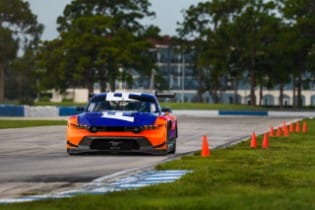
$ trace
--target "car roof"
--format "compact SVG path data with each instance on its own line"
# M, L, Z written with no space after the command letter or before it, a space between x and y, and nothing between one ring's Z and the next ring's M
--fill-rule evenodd
M106 100L115 100L120 101L125 100L123 101L132 100L140 100L153 102L157 102L156 97L155 95L147 93L133 92L103 92L105 93L100 93L93 96L90 101L92 101L95 99L102 97L106 97Z

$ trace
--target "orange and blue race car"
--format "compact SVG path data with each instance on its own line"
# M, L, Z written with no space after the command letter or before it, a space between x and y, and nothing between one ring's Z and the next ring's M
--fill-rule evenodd
M82 113L69 117L67 124L67 152L72 155L75 154L89 153L93 152L98 153L108 152L112 153L123 152L131 153L135 152L139 153L160 154L164 154L175 153L176 149L176 140L178 135L177 126L177 120L169 108L162 109L155 94L142 93L112 92L96 94L92 97Z

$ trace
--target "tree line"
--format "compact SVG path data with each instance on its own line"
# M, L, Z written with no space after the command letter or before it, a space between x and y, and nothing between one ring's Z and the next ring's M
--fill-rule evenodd
M302 78L305 72L314 73L314 67L315 1L307 0L282 0L276 1L254 0L215 0L207 2L203 2L191 7L185 11L185 18L178 30L181 38L195 40L194 47L196 51L195 70L200 82L199 95L206 90L210 92L214 100L219 101L220 90L225 88L220 77L227 75L233 79L236 99L238 82L245 77L250 85L250 103L254 105L258 99L258 104L262 104L263 87L270 88L279 87L280 95L280 106L282 106L284 85L290 82L294 84L293 89L296 100L294 105L302 107ZM258 86L260 91L259 98L255 98L255 90ZM192 47L187 46L187 51ZM211 67L212 71L207 70Z
M57 20L59 36L53 40L41 42L40 37L44 27L36 21L36 17L30 10L28 3L18 0L0 0L0 103L6 99L27 98L34 99L39 91L53 89L63 91L71 87L85 87L92 93L95 82L99 84L101 91L109 90L115 90L115 81L125 81L132 87L132 73L137 72L145 78L150 78L156 62L152 54L153 44L148 40L161 38L160 29L153 25L143 25L141 21L145 18L154 17L154 11L150 11L150 0L74 0L64 8L63 13ZM285 84L292 82L295 99L295 106L302 106L303 77L307 74L313 75L314 70L315 38L315 0L211 0L191 6L183 11L183 21L177 24L177 35L173 37L176 47L180 46L185 53L193 52L193 66L194 74L199 83L198 92L199 97L207 90L215 102L220 103L220 93L226 89L226 81L221 78L229 78L232 82L236 99L238 83L245 78L250 85L250 104L255 105L257 100L261 106L264 88L279 88L281 107ZM255 98L255 91L258 87L260 91L259 98ZM23 54L18 56L19 51Z

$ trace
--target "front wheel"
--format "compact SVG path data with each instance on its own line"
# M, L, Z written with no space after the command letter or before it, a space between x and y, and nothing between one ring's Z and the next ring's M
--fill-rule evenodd
M177 132L178 132L177 129L177 123L175 122L176 123L176 127L175 130L171 130L172 126L172 122L170 121L168 122L167 131L167 138L166 142L167 146L167 153L170 154L175 154L176 150L176 139L178 135Z
M176 150L176 140L174 140L172 144L171 142L168 146L169 150L169 152L167 153L171 154L175 154Z

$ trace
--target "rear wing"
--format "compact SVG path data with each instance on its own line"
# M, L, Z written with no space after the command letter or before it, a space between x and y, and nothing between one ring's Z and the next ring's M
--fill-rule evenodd
M172 102L174 102L176 99L176 93L161 93L155 92L155 95L157 99L161 102L167 103ZM170 108L164 107L162 108L162 112L172 112Z
M155 92L155 96L160 99L165 99L170 98L171 99L175 99L176 95L176 93L161 93Z

